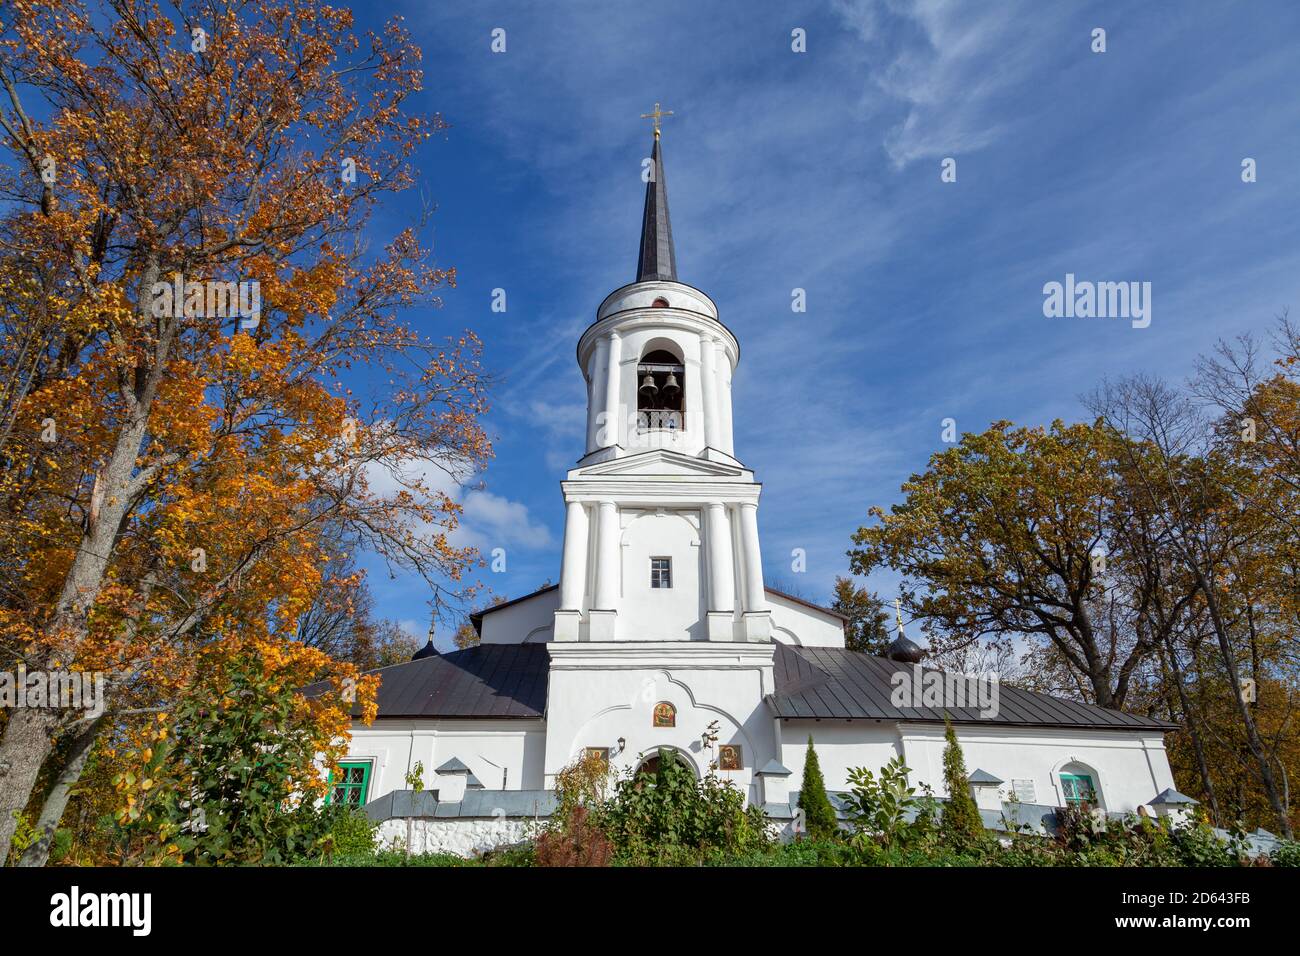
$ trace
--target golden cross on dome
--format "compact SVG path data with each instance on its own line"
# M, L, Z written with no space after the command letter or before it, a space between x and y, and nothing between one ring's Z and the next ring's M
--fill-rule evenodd
M895 599L896 617L896 621L899 634L901 635L903 631L903 623L901 615L901 601L897 596Z
M662 117L672 116L674 111L661 111L660 104L656 102L653 112L641 114L641 118L651 118L653 121L653 131L656 141L660 136L660 121Z

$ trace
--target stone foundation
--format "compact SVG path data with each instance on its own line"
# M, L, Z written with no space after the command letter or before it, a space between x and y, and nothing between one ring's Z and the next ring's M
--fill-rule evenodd
M522 819L474 818L434 819L421 818L409 819L396 818L383 821L378 831L380 846L384 848L405 849L412 853L449 853L468 858L479 855L488 850L521 842L536 833L537 825L531 820Z

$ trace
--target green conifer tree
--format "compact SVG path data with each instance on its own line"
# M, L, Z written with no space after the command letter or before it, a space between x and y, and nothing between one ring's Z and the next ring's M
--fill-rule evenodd
M834 835L838 829L837 818L826 791L812 736L808 737L807 750L798 805L804 812L806 829L809 836L814 839L823 839Z
M970 792L970 785L962 751L954 728L945 714L945 733L946 745L943 756L944 776L949 798L943 807L941 823L943 833L953 843L966 844L983 837L984 829L978 809Z

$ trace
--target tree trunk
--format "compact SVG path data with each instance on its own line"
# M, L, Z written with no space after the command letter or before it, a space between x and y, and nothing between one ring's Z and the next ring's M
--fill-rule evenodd
M24 810L37 783L42 766L49 755L60 724L60 715L54 711L30 708L19 708L12 713L0 743L0 863L7 862L18 823L17 815Z
M1196 727L1190 704L1183 681L1183 675L1173 643L1167 638L1169 657L1173 681L1176 685L1184 722L1191 740L1204 793L1211 812L1212 820L1216 826L1222 826L1223 822L1213 781L1210 775L1202 740Z
M61 821L73 788L80 779L106 716L102 714L78 730L63 770L47 796L37 824L40 836L23 854L18 864L22 867L43 867L47 862L56 829Z
M73 667L80 644L86 633L89 612L101 592L109 564L124 522L138 491L135 473L136 461L147 424L148 405L138 405L118 435L112 455L101 472L105 494L100 512L87 528L69 570L49 624L45 628L47 643L33 660L36 669L52 666L64 668ZM19 708L11 718L0 740L0 862L8 859L17 825L13 810L23 810L31 798L43 764L53 749L53 740L64 718L58 713Z
M1268 801L1277 818L1282 836L1289 840L1292 836L1292 828L1279 792L1269 756L1260 737L1250 708L1242 699L1239 675L1226 627L1221 617L1212 582L1207 579L1198 566L1195 570L1218 641L1224 665L1228 673L1231 692L1242 720L1250 753L1256 761Z

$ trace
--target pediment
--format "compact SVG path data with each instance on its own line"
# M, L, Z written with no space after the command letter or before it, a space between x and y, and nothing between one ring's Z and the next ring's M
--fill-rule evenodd
M741 466L694 457L664 449L655 449L577 469L569 473L569 479L598 476L659 477L666 476L700 478L721 478L731 480L748 480L749 472Z

